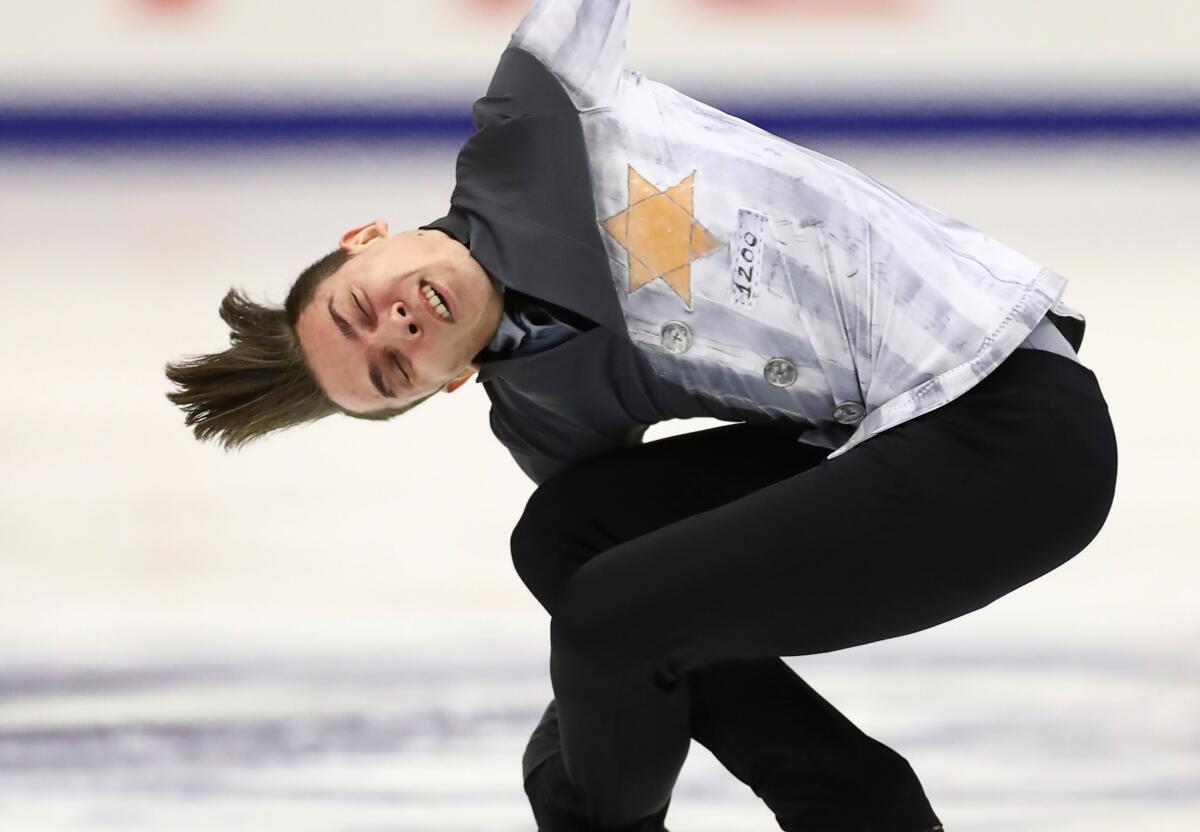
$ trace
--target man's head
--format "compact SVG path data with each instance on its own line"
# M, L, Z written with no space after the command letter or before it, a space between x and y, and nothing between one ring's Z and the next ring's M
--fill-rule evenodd
M412 231L390 236L385 222L378 221L345 232L337 249L305 270L293 285L283 308L258 305L232 289L221 304L221 316L231 327L231 347L221 353L196 357L167 365L167 377L179 387L167 397L187 412L187 423L201 440L216 437L227 447L237 447L269 432L337 412L368 419L385 419L402 413L439 391L453 392L478 370L477 356L492 338L500 320L503 300L497 287L464 245L437 230Z

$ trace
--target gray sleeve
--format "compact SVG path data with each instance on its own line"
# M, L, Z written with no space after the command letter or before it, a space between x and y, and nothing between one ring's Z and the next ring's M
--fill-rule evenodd
M552 460L547 457L524 453L509 448L511 455L523 472L533 481L535 485L539 486L555 474L567 467L565 464Z
M627 25L630 0L535 0L513 36L510 46L533 54L559 79L580 111L605 106L615 97L624 64Z
M538 486L556 474L575 465L623 448L641 444L647 425L638 423L631 423L617 434L601 435L588 431L568 432L560 425L543 425L541 430L531 428L542 437L541 447L515 430L494 405L489 414L489 421L493 433L508 450L519 467Z

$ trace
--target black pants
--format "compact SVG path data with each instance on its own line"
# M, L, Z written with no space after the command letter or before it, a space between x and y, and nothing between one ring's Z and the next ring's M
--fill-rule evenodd
M971 612L1061 565L1090 543L1107 517L1116 481L1116 444L1106 405L1092 371L1052 353L1021 348L975 388L948 405L880 434L833 461L780 428L736 424L650 442L563 471L536 490L512 536L513 561L523 581L550 614L552 700L525 753L526 789L543 832L582 829L658 829L693 737L766 802L785 831L919 832L939 822L905 758L861 732L778 658L831 651L920 631Z

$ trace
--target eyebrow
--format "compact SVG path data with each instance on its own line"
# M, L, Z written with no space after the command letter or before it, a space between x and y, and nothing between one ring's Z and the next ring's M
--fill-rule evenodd
M360 338L349 322L340 316L333 307L333 299L331 296L326 307L332 319L339 330L347 339L356 341ZM396 394L383 382L382 374L379 368L374 362L369 362L368 367L368 376L375 389L385 398L396 398Z

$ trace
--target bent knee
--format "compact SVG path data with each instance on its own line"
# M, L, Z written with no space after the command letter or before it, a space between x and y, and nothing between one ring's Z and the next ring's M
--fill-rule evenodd
M564 550L564 535L563 512L567 509L555 493L540 487L529 499L521 516L510 535L510 551L516 572L528 583L527 576L534 575L541 571L550 559L561 558Z
M523 582L549 612L553 612L553 602L574 571L611 544L601 532L595 518L590 514L588 503L574 499L570 489L557 487L552 482L550 488L540 487L530 498L510 537L510 551L514 568Z

